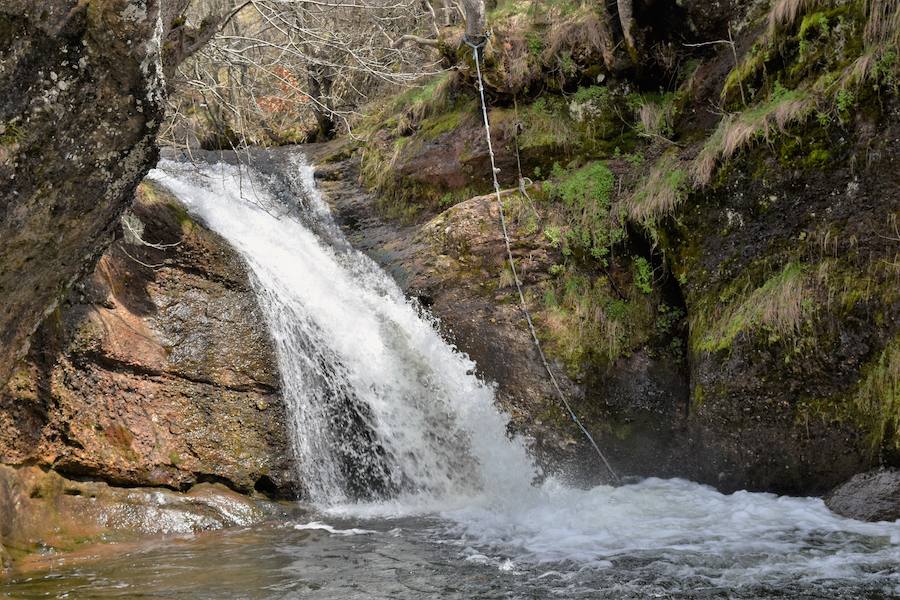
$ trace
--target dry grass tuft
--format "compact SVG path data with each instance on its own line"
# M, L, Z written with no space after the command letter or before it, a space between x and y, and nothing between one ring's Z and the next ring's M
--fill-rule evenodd
M709 317L701 312L692 325L692 331L701 332L701 337L695 343L698 350L712 352L728 348L740 332L752 329L764 329L768 331L770 341L796 336L808 311L804 301L813 291L802 266L789 262L782 271L769 279L761 286L732 300L720 315L711 323L703 322Z
M867 0L866 6L868 17L864 33L864 39L867 45L872 46L887 44L895 46L900 45L900 0Z
M648 176L639 184L636 190L625 202L625 211L630 220L650 228L662 218L673 213L679 204L684 200L688 186L688 174L681 166L675 154L670 152L659 159Z
M873 52L868 52L857 58L845 71L841 79L843 86L848 87L860 84L868 80L873 73L873 68L876 63L877 58Z
M799 16L806 12L811 8L822 2L822 0L777 0L769 14L769 35L772 36L781 27L788 28L793 27Z
M804 90L781 90L776 92L770 101L742 112L724 117L715 131L710 137L695 159L690 170L692 180L696 186L702 187L708 184L719 160L729 158L758 138L769 140L775 130L781 131L791 124L805 119L815 107L815 99Z
M638 110L638 132L642 135L648 137L664 136L668 134L672 128L672 121L673 119L671 103L662 104L650 101L642 102Z
M615 63L615 58L613 53L615 42L609 22L608 13L599 14L595 10L588 9L578 11L568 18L564 19L553 25L547 37L547 44L543 54L544 62L548 64L563 51L570 52L573 57L577 57L583 60L597 56L601 57L607 67L612 67Z
M769 123L768 119L747 119L739 117L730 121L723 133L721 154L723 158L728 158L734 154L737 150L747 144L758 135L768 138L769 130Z
M495 51L498 55L498 64L495 70L502 79L505 86L511 93L519 93L528 87L531 83L540 79L541 75L540 55L535 55L529 45L529 40L527 36L530 24L524 15L517 15L504 22L503 29L499 31L498 38L502 42L496 45Z
M724 133L735 118L735 115L726 115L722 120L712 134L706 141L703 147L692 162L689 170L692 182L695 187L702 187L707 185L711 180L721 153Z

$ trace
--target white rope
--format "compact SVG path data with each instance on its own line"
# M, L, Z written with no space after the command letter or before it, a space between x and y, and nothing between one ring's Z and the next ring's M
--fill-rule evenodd
M483 46L483 42L477 45L473 44L466 39L465 41L473 50L478 80L478 88L480 96L487 143L490 159L493 182L498 204L501 226L506 248L508 261L519 296L520 306L525 316L534 343L544 367L562 403L573 420L588 440L612 477L614 481L619 482L619 477L591 435L578 418L566 398L553 372L545 355L530 314L528 310L521 282L518 275L512 251L503 204L501 197L501 191L497 176L499 169L497 168L491 138L487 107L485 98L483 81L480 64L479 49ZM520 183L523 180L520 167Z

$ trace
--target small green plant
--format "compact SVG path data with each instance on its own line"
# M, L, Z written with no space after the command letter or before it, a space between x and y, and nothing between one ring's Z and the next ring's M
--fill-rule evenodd
M643 153L639 151L634 151L636 152L624 155L624 160L634 167L639 167L644 163L645 159Z
M836 105L839 115L846 116L855 104L855 97L852 91L846 88L839 91L836 97Z
M606 265L610 247L624 238L625 233L620 220L615 218L611 211L611 198L616 178L604 162L595 162L568 173L554 164L554 175L558 180L548 191L548 198L561 202L565 210L569 226L565 238L570 248L588 255Z
M11 145L20 142L24 137L24 132L22 128L12 123L6 123L0 122L0 145Z
M811 33L815 31L817 36L827 35L830 29L828 18L822 11L805 16L801 24L799 32L799 36L802 40L809 39Z
M570 77L575 75L578 69L578 65L572 57L571 52L565 51L560 54L559 61L560 69L565 76Z
M527 41L529 50L533 55L540 56L544 48L544 44L542 38L538 34L534 32L530 32L527 36Z
M588 87L583 87L578 89L573 96L573 100L577 103L581 104L590 103L599 105L604 104L609 100L610 94L609 89L605 86L592 86Z
M554 264L549 268L549 273L554 276L558 276L565 272L565 266L561 264Z
M892 49L883 52L875 62L871 75L874 80L877 84L893 90L896 93L900 84L900 77L898 77L898 52Z
M658 307L658 314L655 325L656 330L662 335L667 335L671 333L674 327L685 315L684 311L676 307L670 306L662 301Z
M634 261L634 282L636 287L645 294L652 294L653 270L649 262L643 257L636 257Z
M550 243L553 248L559 248L562 241L562 232L560 228L556 226L547 227L544 231L544 236L548 239Z
M565 174L565 170L558 162L554 162L551 169L551 176L556 179L562 178Z

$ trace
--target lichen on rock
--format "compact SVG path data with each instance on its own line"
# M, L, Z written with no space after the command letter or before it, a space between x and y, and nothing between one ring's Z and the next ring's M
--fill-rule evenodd
M37 3L26 0L11 0L0 6L0 130L0 194L3 203L0 219L0 379L4 384L15 361L26 350L27 340L75 281L91 269L114 233L118 217L130 201L135 187L157 157L154 138L163 112L157 70L159 46L151 41L158 26L159 2L122 0L88 3L66 0Z

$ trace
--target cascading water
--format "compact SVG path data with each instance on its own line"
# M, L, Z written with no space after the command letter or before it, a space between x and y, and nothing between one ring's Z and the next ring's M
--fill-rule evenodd
M489 597L605 597L668 597L675 590L694 598L699 589L732 597L767 597L771 592L793 597L889 597L900 593L900 523L867 524L836 517L819 500L747 493L723 495L708 487L679 480L650 480L617 488L573 489L551 479L533 486L537 472L521 442L506 438L506 420L493 405L493 390L473 376L474 364L441 339L432 323L376 264L349 246L315 188L311 168L298 157L291 182L276 185L252 170L225 164L195 166L166 161L150 177L171 189L193 214L228 240L246 259L277 350L285 399L291 412L296 454L308 497L326 519L351 525L344 530L317 522L297 526L299 531L323 531L335 545L345 536L377 536L376 547L394 547L397 518L405 525L403 540L425 554L452 547L458 558L440 558L444 566L459 558L472 568L489 566L514 576L524 595ZM461 597L486 597L478 587Z
M482 489L484 482L517 475L526 488L536 473L522 445L505 439L506 420L493 407L493 390L473 376L474 364L443 341L429 320L410 304L393 281L371 260L348 246L315 188L311 167L298 160L296 165L299 206L291 208L270 194L265 181L236 166L223 164L197 169L191 165L166 162L150 176L171 189L193 213L228 240L246 260L275 345L292 422L295 450L309 499L322 506L353 500L409 496L421 501L444 501Z

